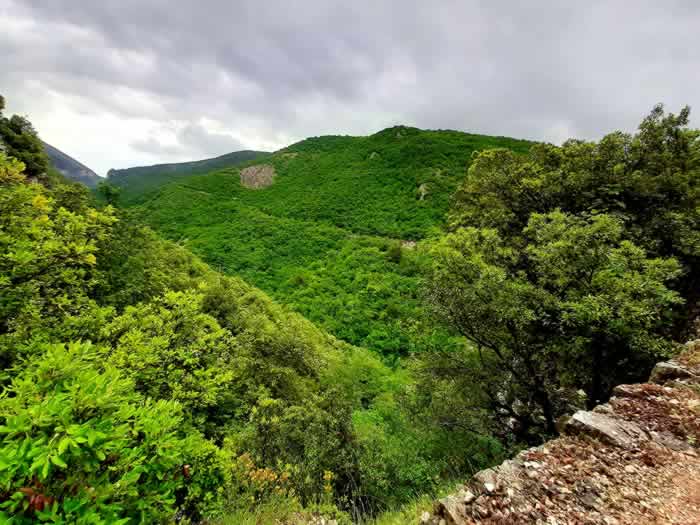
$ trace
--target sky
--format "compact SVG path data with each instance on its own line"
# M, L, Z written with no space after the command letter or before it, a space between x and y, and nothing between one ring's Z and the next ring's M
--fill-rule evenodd
M395 1L267 0L0 0L0 92L7 100L6 112L27 115L45 140L103 175L111 168L200 159L242 149L275 150L307 137L328 134L367 135L398 123L432 129L453 129L560 143L570 137L596 139L613 130L633 131L652 106L660 102L675 113L684 105L700 106L700 1L615 0L578 2L540 1L399 0Z

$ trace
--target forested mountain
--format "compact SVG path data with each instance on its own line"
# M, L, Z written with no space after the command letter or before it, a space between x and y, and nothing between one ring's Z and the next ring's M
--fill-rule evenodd
M272 185L252 190L241 183L241 169L225 169L166 185L133 210L141 219L168 238L182 243L223 273L242 276L340 338L373 349L390 360L446 338L447 334L433 326L423 327L424 316L419 295L420 268L426 257L415 242L437 233L444 224L451 197L465 173L473 152L492 147L506 147L523 154L532 144L526 141L448 131L428 131L399 126L365 137L333 136L309 138L247 165L268 165L276 172Z
M108 182L122 189L121 194L123 200L138 199L149 192L158 187L180 178L195 174L204 173L214 170L238 165L266 154L265 152L245 150L226 154L213 158L196 161L127 168L123 169L111 169L108 173Z
M42 141L44 148L52 166L61 174L68 179L76 182L80 182L91 188L96 187L99 182L103 181L103 178L99 176L93 171L78 161L47 143Z
M689 128L689 109L671 115L658 106L633 134L615 132L594 143L571 139L560 146L449 131L427 131L399 126L365 137L327 136L307 139L282 150L202 174L175 170L175 178L158 174L123 177L121 188L105 183L96 195L50 171L35 130L25 118L0 118L0 368L0 519L10 523L134 523L297 524L331 520L391 524L414 523L426 499L451 483L557 433L556 423L578 409L606 400L615 384L645 377L656 360L675 352L697 310L700 250L700 132Z

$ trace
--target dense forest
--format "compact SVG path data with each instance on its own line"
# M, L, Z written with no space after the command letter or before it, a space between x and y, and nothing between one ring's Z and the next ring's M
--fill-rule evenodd
M0 116L0 515L7 523L302 523L319 514L339 522L411 523L422 501L453 481L556 433L557 419L607 398L613 385L645 377L654 361L675 351L697 313L700 243L700 132L689 128L689 109L674 115L657 106L633 134L615 132L596 142L569 140L560 146L454 132L395 127L368 137L317 137L234 166L157 182L137 193L105 183L95 195L50 169L36 132L25 118ZM239 180L240 169L261 163L275 167L275 183L263 189L244 188Z

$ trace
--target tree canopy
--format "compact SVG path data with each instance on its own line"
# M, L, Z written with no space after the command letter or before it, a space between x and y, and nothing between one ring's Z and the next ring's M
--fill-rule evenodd
M615 384L642 379L653 363L671 349L670 334L683 335L696 309L700 221L700 134L688 128L689 108L684 108L676 117L657 106L641 123L637 134L611 133L598 142L570 140L559 147L540 143L523 156L501 148L477 153L465 179L455 195L449 233L435 245L429 299L439 316L472 343L465 351L433 353L436 369L453 360L458 382L476 381L502 431L511 431L525 441L536 442L542 434L554 433L556 418L583 404L591 407L606 399Z

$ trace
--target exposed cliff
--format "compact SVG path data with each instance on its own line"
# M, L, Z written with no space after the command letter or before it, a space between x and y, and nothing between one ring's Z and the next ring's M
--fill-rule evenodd
M454 494L435 503L434 515L424 514L422 523L434 525L499 524L648 524L652 523L699 524L700 519L700 339L688 344L685 352L677 359L657 364L648 383L617 386L609 402L590 411L578 411L564 424L564 435L539 447L526 450L497 467L479 472Z

